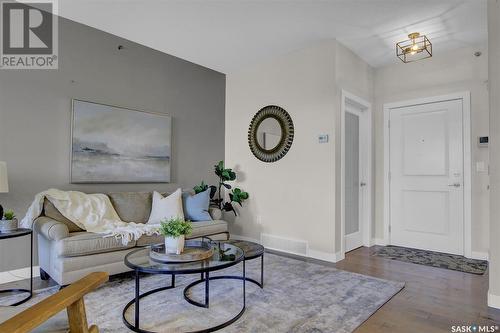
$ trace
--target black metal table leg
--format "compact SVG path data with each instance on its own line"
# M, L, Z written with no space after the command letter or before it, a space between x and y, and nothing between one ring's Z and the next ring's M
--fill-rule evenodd
M139 329L139 321L140 311L139 307L140 299L139 301L140 291L140 279L139 272L137 269L135 272L135 328Z
M152 294L163 291L169 289L175 288L172 285L158 288L140 294L140 272L136 270L135 275L136 280L135 283L136 288L135 291L135 297L126 304L122 312L122 319L125 325L131 330L135 332L144 333L151 333L153 332L143 329L141 329L139 325L140 323L140 307L139 300ZM134 324L130 323L126 318L126 312L133 304L134 306L135 313ZM175 284L175 278L174 281Z
M185 300L194 305L200 307L208 307L208 281L212 280L227 279L237 279L242 280L243 284L242 286L243 292L243 302L242 307L239 313L231 319L223 323L213 327L197 331L189 332L190 333L200 333L213 332L221 329L230 325L236 321L242 316L246 309L246 282L251 281L257 283L259 283L246 277L246 265L244 259L242 262L242 276L216 276L210 277L208 272L205 273L205 280L201 279L193 282L186 286L184 290L184 296ZM205 281L206 295L205 304L195 301L188 297L188 294L191 288Z
M246 273L246 263L244 259L243 262L243 279L242 277L243 285L243 307L246 307Z
M209 273L208 270L205 274L205 307L208 308L209 306L209 283L210 279L209 277Z
M31 232L30 241L30 298L32 297L33 293L33 232Z
M261 282L260 287L263 288L264 286L264 254L262 254L261 259Z
M171 277L171 287L174 288L175 288L175 274L172 274Z

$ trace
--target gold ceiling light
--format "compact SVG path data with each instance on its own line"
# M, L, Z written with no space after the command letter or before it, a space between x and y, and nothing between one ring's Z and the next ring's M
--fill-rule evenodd
M405 63L416 61L432 57L432 45L428 38L424 35L420 35L417 31L408 35L408 40L403 41L396 43L396 48L397 56Z

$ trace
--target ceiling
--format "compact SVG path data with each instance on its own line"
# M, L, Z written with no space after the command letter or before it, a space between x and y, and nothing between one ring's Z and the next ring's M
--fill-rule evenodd
M60 0L58 13L62 16L224 73L229 73L257 62L308 46L320 40L335 38L356 53L373 67L377 67L399 62L395 55L394 44L405 39L408 33L418 31L427 35L433 44L435 54L458 48L486 43L487 37L486 0L224 0Z

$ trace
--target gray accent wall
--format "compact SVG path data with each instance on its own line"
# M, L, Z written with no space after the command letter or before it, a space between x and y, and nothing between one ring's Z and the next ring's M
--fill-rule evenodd
M49 188L90 192L173 190L179 187L187 189L203 180L214 181L212 170L215 162L224 158L225 106L225 75L86 26L61 18L59 22L59 70L0 70L0 161L7 161L11 192L0 195L0 202L6 208L13 208L20 218L24 215L35 194ZM168 184L100 184L74 185L69 183L71 103L72 98L92 101L142 110L167 113L173 117L172 158L172 182ZM29 243L27 239L4 240L0 241L0 272L28 266ZM124 50L118 50L118 45L124 45Z

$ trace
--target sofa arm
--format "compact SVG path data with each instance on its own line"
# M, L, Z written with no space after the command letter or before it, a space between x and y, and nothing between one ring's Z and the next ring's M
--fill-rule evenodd
M48 217L42 216L37 218L34 222L33 227L36 232L42 235L47 239L53 241L57 241L61 239L65 238L69 236L69 230L67 226L62 222L50 218Z
M220 220L222 217L222 210L218 209L220 208L213 207L209 207L209 213L213 220Z

